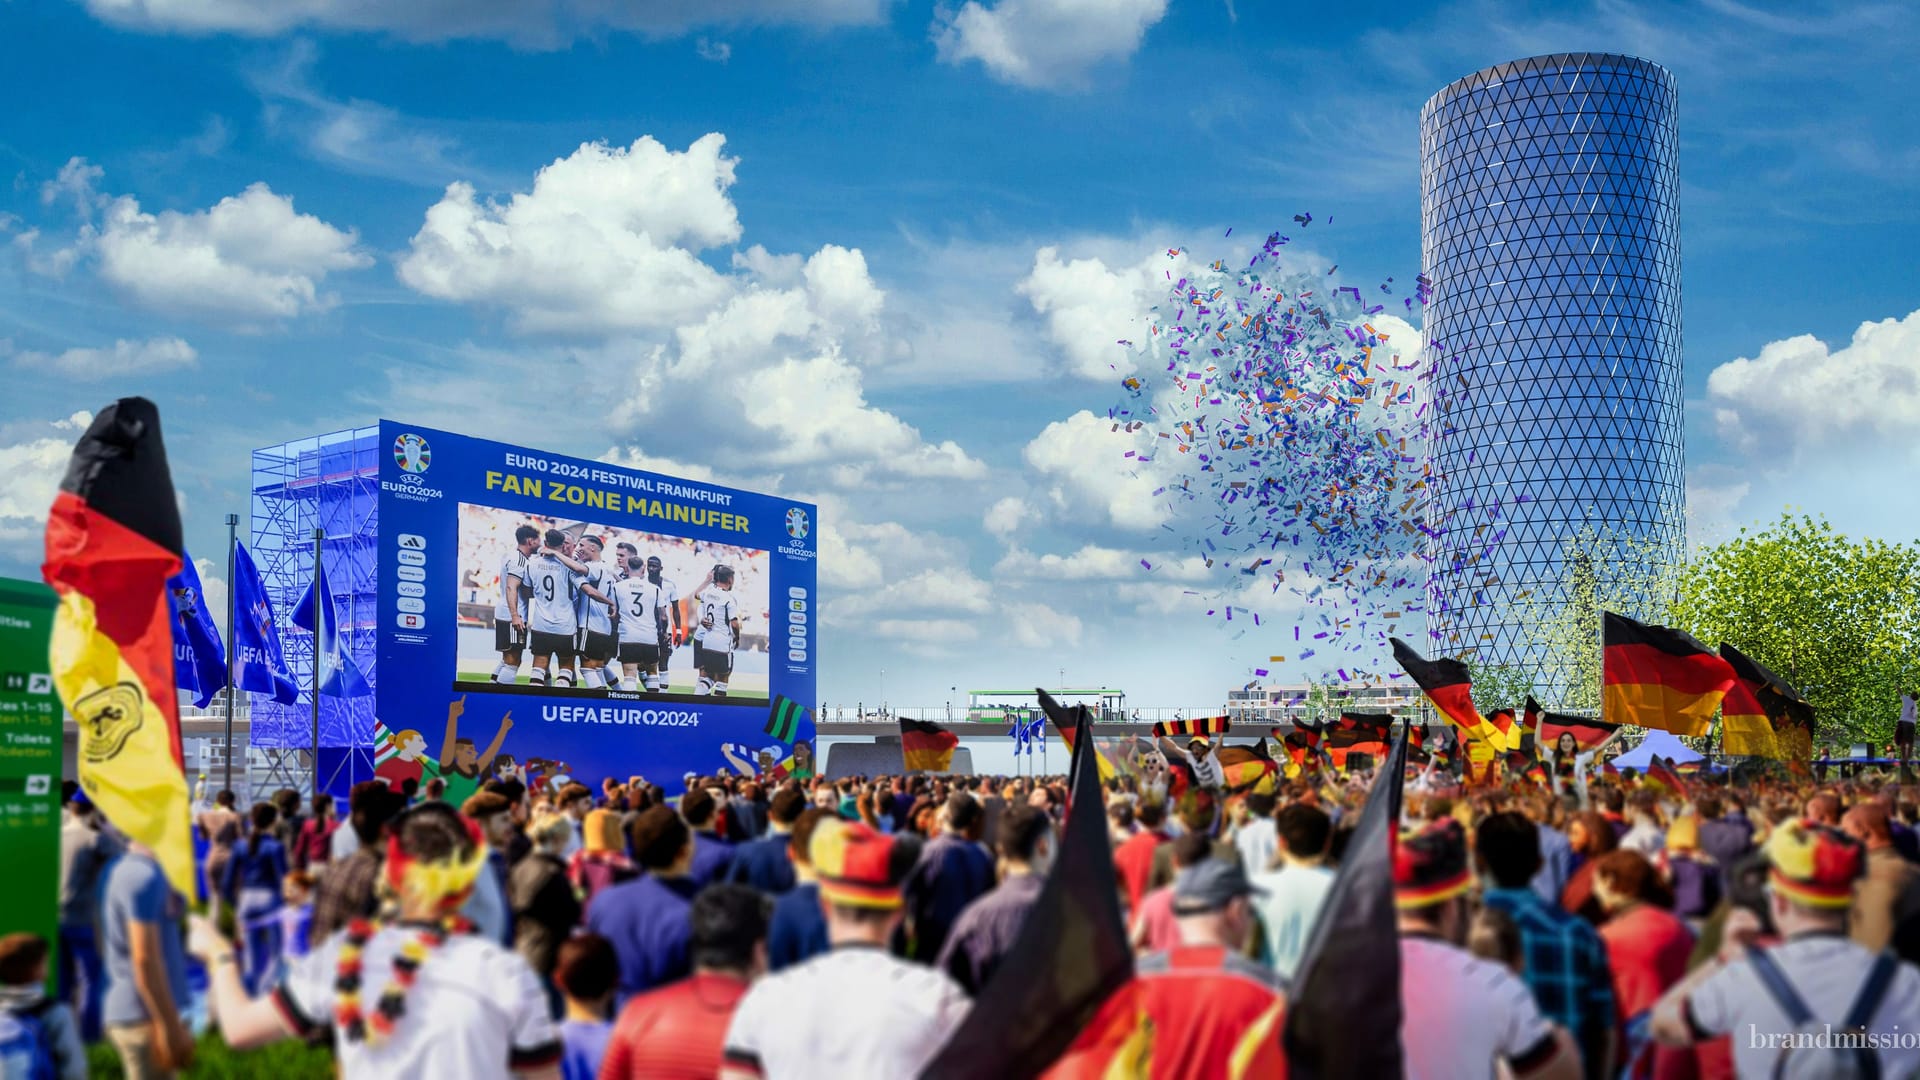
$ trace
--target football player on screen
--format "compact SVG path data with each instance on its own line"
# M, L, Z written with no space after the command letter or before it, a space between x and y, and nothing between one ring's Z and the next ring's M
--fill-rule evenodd
M585 688L603 690L607 688L605 665L616 658L617 646L612 619L613 599L611 594L618 572L616 568L603 562L604 540L598 536L589 534L575 542L575 557L586 568L576 604L577 624L576 644L580 662L580 680Z
M571 688L573 680L573 658L578 627L576 605L583 589L607 602L605 596L584 583L589 568L566 553L569 542L567 535L558 529L549 529L544 535L544 548L527 560L526 580L532 591L529 603L530 650L534 658L529 680L533 686L544 687L549 684L549 662L554 661L551 674L553 686Z
M663 576L663 560L657 555L649 556L646 563L648 580L661 588L665 608L658 622L659 657L656 672L647 688L657 693L669 690L669 663L675 642L684 638L685 632L678 588L672 580Z
M525 523L515 530L515 547L504 557L499 574L500 596L495 611L496 649L502 658L491 680L502 684L515 684L527 639L527 615L531 589L526 583L527 558L540 546L541 530Z
M713 567L694 596L697 615L695 634L695 664L698 675L698 694L726 697L741 621L738 602L733 592L735 573L730 566L719 564Z
M655 691L661 664L660 627L665 617L665 594L661 586L650 579L645 572L646 564L636 556L627 559L626 564L629 573L612 584L618 635L618 659L624 673L619 688L628 693L640 689L639 679L644 679L646 690Z

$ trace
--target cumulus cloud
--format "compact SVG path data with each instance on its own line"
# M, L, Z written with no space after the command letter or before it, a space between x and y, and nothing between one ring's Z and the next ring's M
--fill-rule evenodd
M1767 343L1754 358L1739 358L1719 366L1708 376L1708 395L1719 431L1745 449L1770 448L1787 452L1871 436L1906 436L1920 426L1920 310L1901 318L1861 323L1847 345L1836 350L1809 334Z
M1019 548L1010 549L994 567L995 577L1024 580L1085 582L1136 579L1150 573L1162 580L1196 582L1205 580L1211 572L1199 556L1180 556L1125 550L1090 544L1065 555L1050 553L1038 554Z
M1062 261L1058 247L1040 248L1031 271L1017 288L1044 322L1046 339L1061 350L1068 372L1086 379L1111 380L1135 373L1137 352L1120 341L1145 342L1152 306L1166 291L1167 258L1152 256L1134 265L1112 268L1097 256Z
M1153 459L1142 465L1139 455L1157 450L1145 432L1130 432L1083 409L1067 419L1050 423L1023 451L1024 459L1048 485L1049 498L1063 511L1090 510L1111 526L1135 532L1154 529L1170 518L1166 502L1152 493L1165 483L1166 471ZM1136 452L1134 457L1125 456L1129 450Z
M1011 634L1012 642L1021 648L1036 649L1080 645L1083 633L1083 624L1078 616L1039 604L1014 603L1006 605L1000 624Z
M197 362L197 352L185 341L175 336L137 341L122 339L105 348L73 348L57 354L29 351L18 352L13 357L16 367L44 369L67 378L88 381L155 373L194 367Z
M1040 513L1023 499L1016 496L1007 496L996 501L984 515L982 524L987 531L1003 539L1007 538L1031 521L1040 520Z
M598 37L610 31L657 37L675 36L700 27L797 26L816 28L874 24L883 20L888 0L675 0L611 3L606 0L550 0L538 3L429 0L395 4L384 0L84 0L90 13L120 27L157 32L228 33L263 37L301 29L387 33L407 40L500 39L525 48L558 49L578 39Z
M988 4L969 0L956 11L938 11L932 31L939 59L955 65L976 59L999 81L1033 89L1083 86L1090 69L1103 62L1128 58L1140 48L1147 30L1164 18L1168 0L1001 0Z
M77 437L93 421L90 413L78 412L64 420L32 426L14 436L14 441L0 444L0 544L23 545L34 543L44 532L47 513L56 494Z

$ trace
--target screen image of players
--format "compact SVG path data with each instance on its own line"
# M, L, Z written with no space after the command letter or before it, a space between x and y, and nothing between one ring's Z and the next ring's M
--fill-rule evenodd
M686 632L679 602L679 590L672 580L664 575L663 561L657 556L650 556L647 561L647 574L650 580L661 588L662 598L670 617L663 617L659 624L659 644L660 658L657 678L650 688L658 692L667 690L669 665L675 644L685 640Z
M666 618L666 602L664 589L648 577L644 560L632 555L626 562L627 575L612 582L612 594L618 630L618 658L622 673L619 688L626 692L637 692L643 679L647 690L658 691L660 684L662 664L660 628Z
M714 566L694 595L696 613L695 646L695 666L698 673L698 693L703 695L726 696L741 619L737 599L733 593L735 574L732 567L723 564Z
M584 590L593 590L585 582L587 567L570 556L567 549L572 546L565 532L551 528L545 533L543 548L527 559L526 581L532 591L528 603L529 646L534 664L529 676L534 685L550 685L569 688L573 682L573 663L579 629L577 600Z
M525 583L528 556L538 549L541 537L540 530L530 525L521 525L515 531L515 547L503 558L499 574L499 593L495 608L495 647L502 660L494 673L493 682L508 684L516 683L527 633L527 603L532 590Z
M610 591L621 570L603 561L605 542L600 536L588 534L574 543L574 557L585 568L576 605L577 632L576 645L581 685L589 689L604 690L608 688L606 665L615 659L617 649L614 628L614 602Z

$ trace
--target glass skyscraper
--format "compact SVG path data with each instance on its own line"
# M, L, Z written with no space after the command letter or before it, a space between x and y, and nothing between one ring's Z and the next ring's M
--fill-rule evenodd
M1433 423L1430 519L1440 524L1430 544L1429 622L1431 652L1536 672L1546 692L1572 690L1581 643L1543 644L1542 626L1571 612L1578 626L1594 625L1589 609L1602 603L1630 614L1659 617L1662 582L1684 557L1684 471L1676 89L1671 73L1646 59L1575 52L1523 59L1485 69L1450 83L1425 104L1421 116L1423 266L1432 293L1425 310Z

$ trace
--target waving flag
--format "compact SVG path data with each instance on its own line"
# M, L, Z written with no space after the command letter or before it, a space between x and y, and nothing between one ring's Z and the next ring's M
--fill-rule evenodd
M1612 612L1604 612L1603 715L1608 721L1659 729L1686 736L1705 735L1728 690L1738 681L1730 664L1688 634L1675 629L1642 623Z
M242 543L235 548L235 580L231 584L235 591L236 613L233 647L238 660L237 689L268 694L279 704L291 704L299 699L299 691L286 666L272 607L251 555Z
M1470 756L1490 760L1496 753L1506 750L1506 736L1501 728L1483 718L1472 701L1470 675L1465 663L1454 659L1427 660L1399 638L1390 638L1395 659L1459 733L1481 746L1468 745ZM1511 712L1506 716L1510 726Z
M1230 718L1225 716L1210 717L1156 722L1153 726L1155 738L1202 737L1214 737L1227 734L1230 729Z
M1771 733L1774 757L1793 762L1805 762L1811 759L1814 719L1813 708L1801 693L1759 662L1753 660L1728 643L1721 642L1720 655L1731 665L1740 686L1750 693L1765 717ZM1723 717L1733 706L1723 705ZM1730 690L1728 701L1735 701L1734 692ZM1728 753L1736 752L1729 742Z
M784 744L790 744L794 742L801 723L807 711L803 705L784 695L775 694L770 703L769 714L764 733Z
M1527 710L1536 729L1535 745L1543 753L1560 754L1562 737L1570 734L1574 738L1576 754L1591 751L1604 743L1618 731L1620 725L1583 717L1546 711L1530 695L1527 701Z
M1036 747L1044 749L1046 736L1045 731L1046 718L1043 714L1037 713L1027 721L1023 738L1024 752L1030 756L1036 752Z
M343 697L362 696L373 692L360 671L338 630L336 608L322 559L316 569L315 577L289 617L293 626L315 634L315 662L321 664L320 693Z
M935 724L901 717L898 721L902 739L903 767L908 770L943 772L950 768L953 753L960 739L950 731Z
M1046 703L1053 700L1049 697L1043 698L1044 718L1050 720L1071 754L1078 751L1079 720L1083 712L1083 706L1076 706L1070 709L1061 706L1055 701L1050 707ZM1091 748L1096 758L1099 780L1104 784L1119 775L1119 769L1095 743ZM1087 726L1091 728L1091 719L1087 718Z
M152 849L172 887L184 896L195 896L190 790L184 770L173 663L173 607L168 584L185 564L181 525L156 406L142 398L124 398L102 410L76 445L48 518L43 576L59 597L49 652L52 681L79 729L78 772L82 788L110 822L135 841Z
M204 708L227 683L226 653L215 626L214 613L208 609L196 565L190 555L183 553L181 571L167 581L172 607L174 673L177 689L195 694L195 707Z

